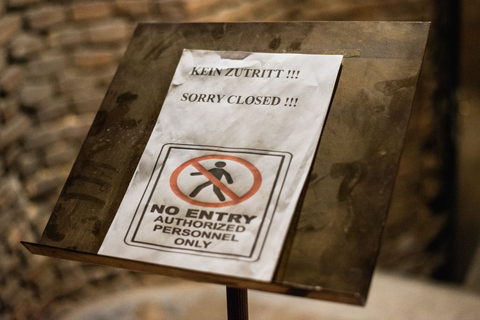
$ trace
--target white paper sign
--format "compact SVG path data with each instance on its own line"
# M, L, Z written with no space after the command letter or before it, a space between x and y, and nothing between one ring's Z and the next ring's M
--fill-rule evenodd
M129 187L100 249L99 254L200 271L264 281L272 279L287 231L314 156L343 56L330 55L278 54L184 50L155 127Z

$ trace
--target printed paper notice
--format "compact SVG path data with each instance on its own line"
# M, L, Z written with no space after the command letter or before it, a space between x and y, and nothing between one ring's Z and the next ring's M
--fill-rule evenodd
M312 162L333 93L343 56L332 55L281 54L184 50L155 126L132 180L98 254L205 272L271 282L280 255L287 231Z

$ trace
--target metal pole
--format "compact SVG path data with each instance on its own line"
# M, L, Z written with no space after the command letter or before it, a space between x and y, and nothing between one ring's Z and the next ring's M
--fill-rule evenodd
M227 308L228 320L248 320L248 300L247 289L233 288L227 286L226 290L227 300Z

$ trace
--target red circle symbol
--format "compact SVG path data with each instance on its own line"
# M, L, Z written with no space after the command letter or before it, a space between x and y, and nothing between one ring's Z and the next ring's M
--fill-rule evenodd
M254 195L257 192L261 185L262 179L260 172L252 163L244 159L227 155L207 155L188 160L174 170L170 178L170 186L173 192L181 199L191 204L206 207L222 207L235 205L248 199ZM236 162L247 168L253 174L253 185L246 193L240 196L238 195L206 169L198 162L211 159L220 160L228 160ZM195 200L181 191L178 186L178 177L183 170L190 166L192 166L231 199L231 200L218 203L214 202L207 202Z

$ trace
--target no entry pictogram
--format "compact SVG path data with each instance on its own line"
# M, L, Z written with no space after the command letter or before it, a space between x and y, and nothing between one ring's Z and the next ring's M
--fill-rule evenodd
M260 172L253 164L246 160L235 156L214 154L215 155L207 155L194 158L187 161L174 170L170 178L170 187L177 197L191 204L207 207L222 207L235 205L248 199L254 195L260 188L262 181L262 177ZM228 184L234 183L229 172L224 169L225 161L233 161L243 166L252 174L253 182L251 186L247 192L243 194L238 194L222 181L223 176ZM206 180L205 182L195 187L192 191L187 194L179 188L178 181L179 174L191 166L197 170L189 175L202 175ZM218 196L219 202L211 202L201 201L194 199L197 194L210 185L213 185L213 192ZM206 168L200 163L205 160L215 160L215 168ZM224 194L231 200L225 200Z

